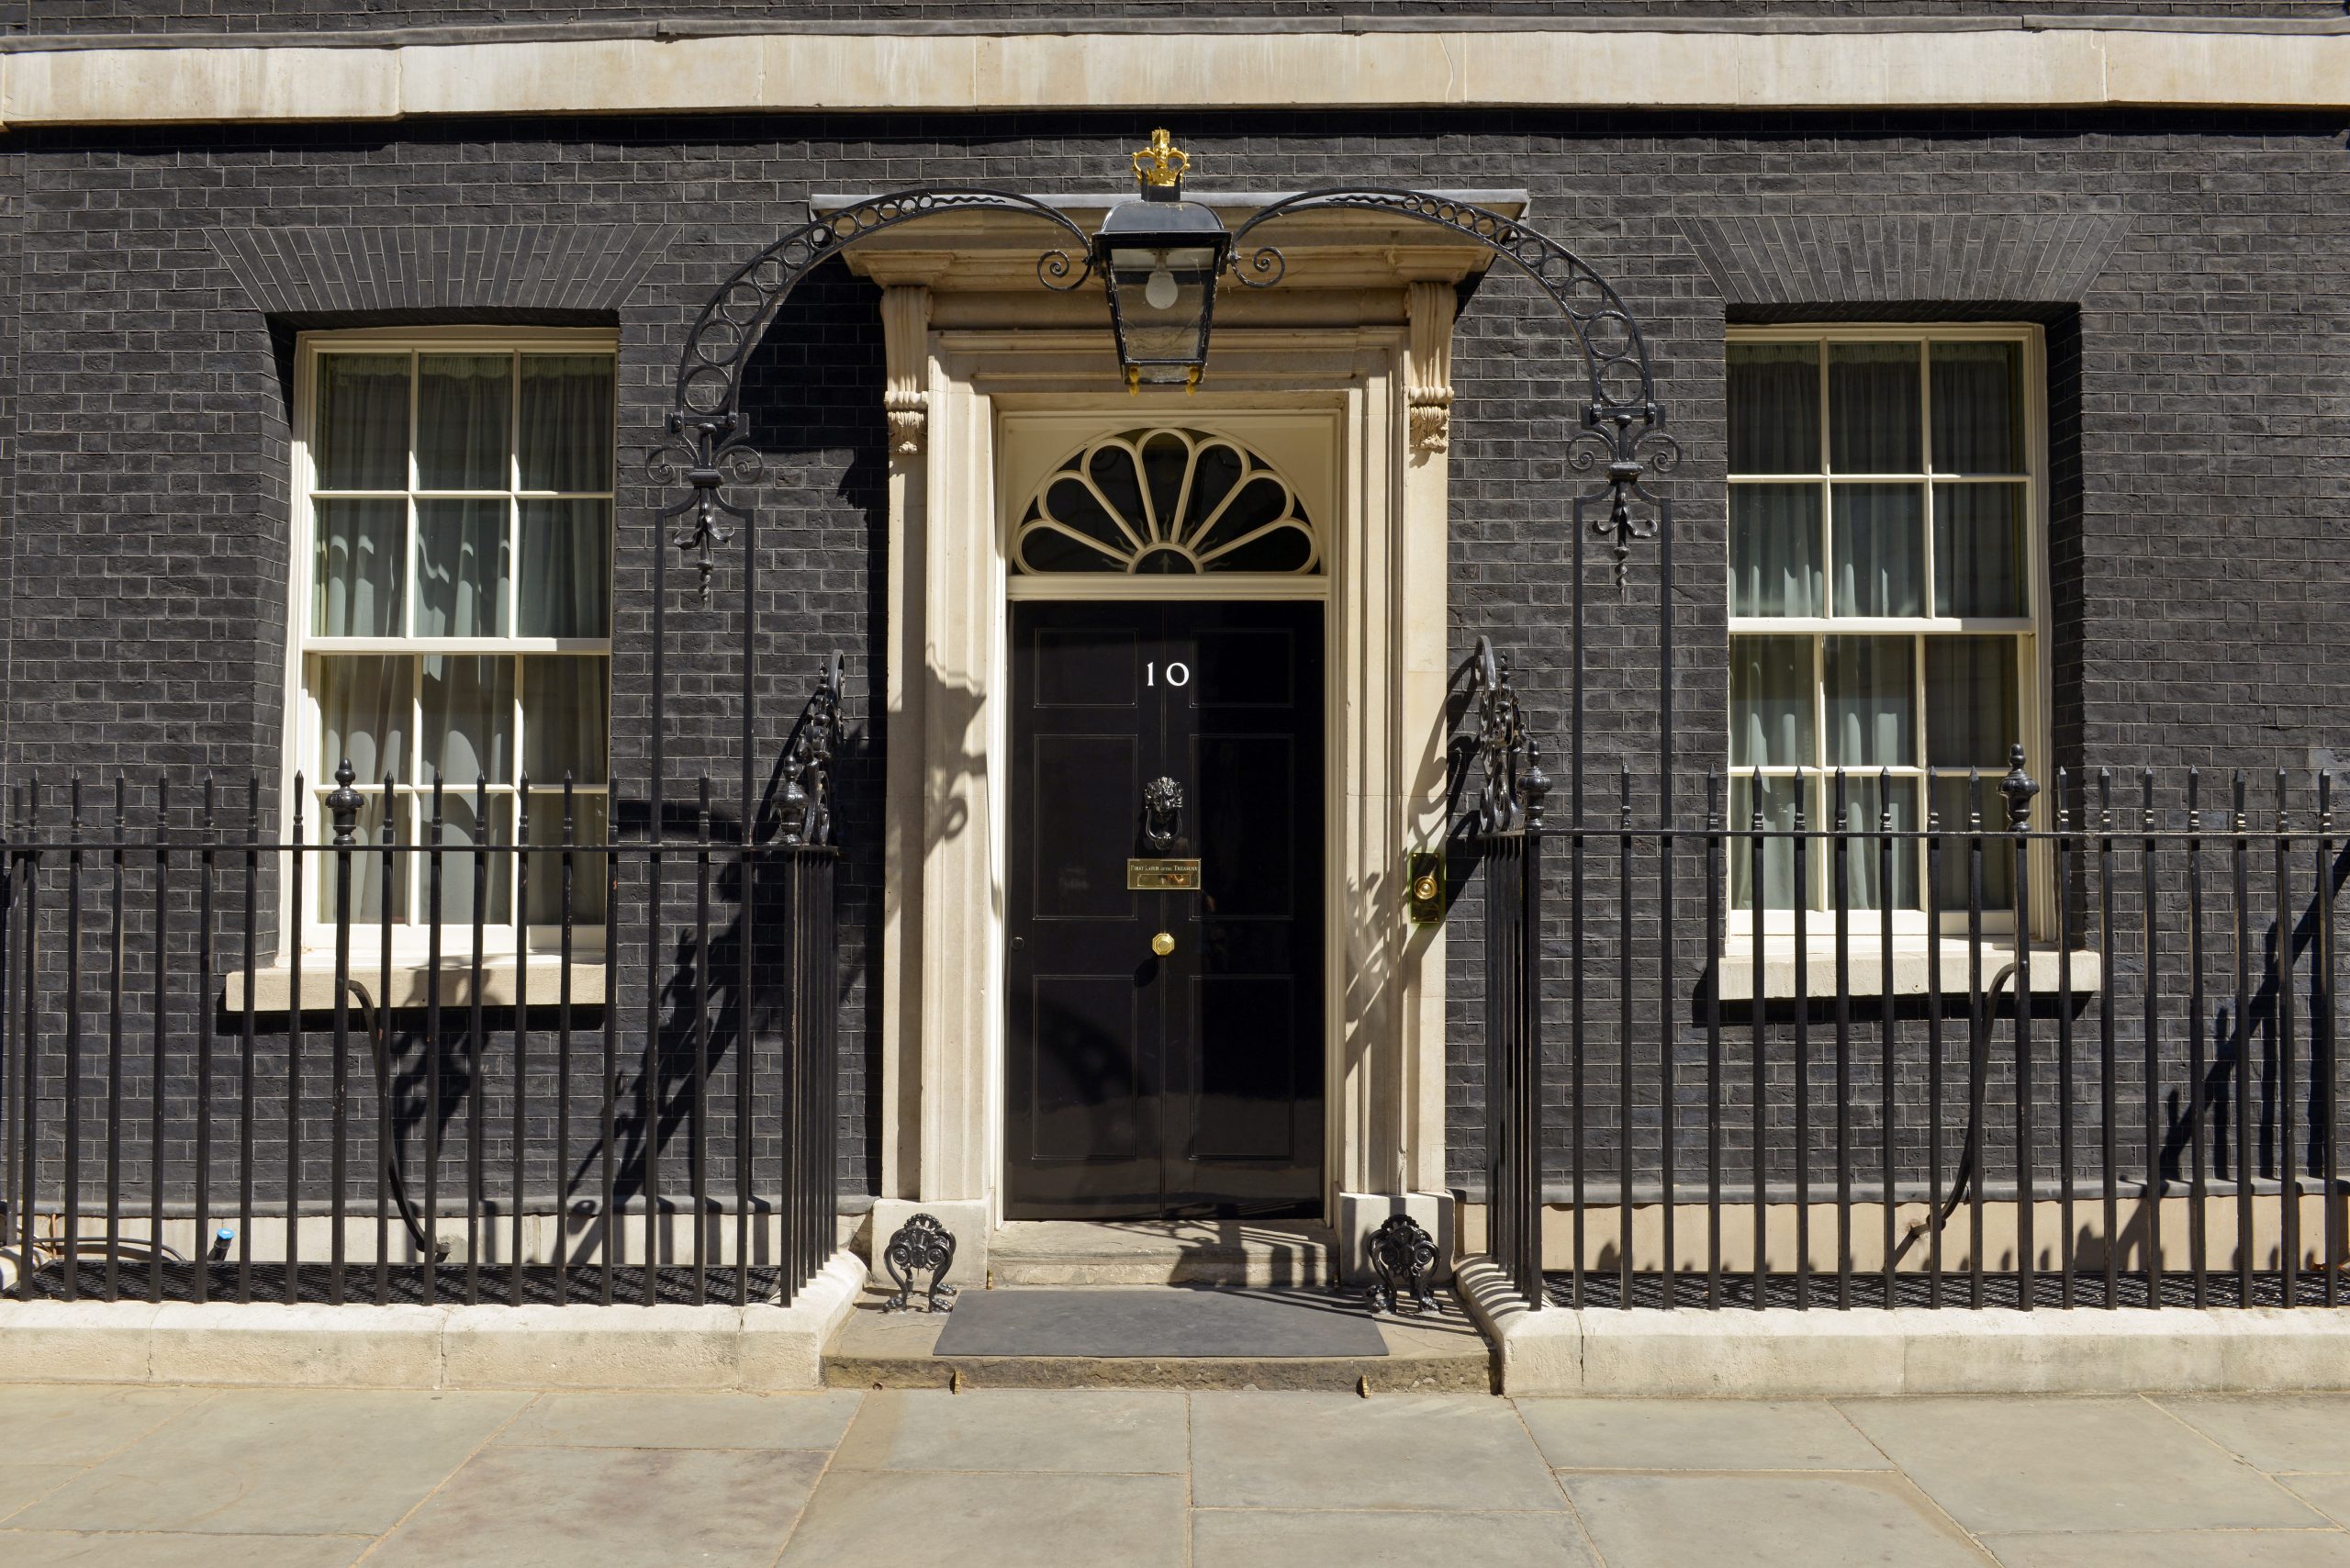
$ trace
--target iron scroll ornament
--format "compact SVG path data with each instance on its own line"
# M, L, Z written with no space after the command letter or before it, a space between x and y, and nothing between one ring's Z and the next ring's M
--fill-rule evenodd
M670 543L697 556L701 598L707 602L713 568L711 551L733 538L722 518L742 522L748 513L724 498L726 485L755 485L764 475L764 460L740 422L744 369L784 301L815 269L865 239L906 223L942 214L986 209L1031 216L1057 226L1069 236L1075 248L1045 250L1037 261L1038 282L1058 292L1074 291L1091 274L1091 239L1067 213L1035 198L979 186L945 185L895 191L819 215L758 252L722 283L699 312L681 351L666 437L646 455L646 478L659 489L688 482L692 493L655 514L662 528L683 520Z
M1476 755L1481 779L1476 812L1478 832L1490 835L1542 830L1545 799L1552 784L1540 767L1539 742L1528 730L1512 682L1508 661L1496 654L1489 638L1479 636L1471 668L1471 695L1477 715Z
M932 1276L925 1295L925 1309L932 1312L950 1312L958 1288L944 1282L956 1255L956 1239L938 1219L926 1213L916 1213L892 1234L883 1251L883 1262L899 1289L882 1305L884 1313L910 1310L915 1275L927 1271Z
M1406 1213L1391 1215L1371 1232L1366 1242L1366 1253L1375 1279L1366 1294L1372 1310L1394 1314L1399 1311L1399 1299L1408 1299L1416 1313L1433 1315L1441 1311L1432 1294L1437 1250L1435 1241L1426 1228Z
M789 846L822 846L834 844L832 778L839 738L844 660L837 652L829 657L802 716L787 746L781 771L778 823L780 843Z
M1578 521L1590 503L1606 502L1606 515L1592 521L1594 533L1611 542L1619 588L1627 583L1632 542L1656 537L1657 517L1636 513L1635 504L1661 514L1666 503L1642 487L1646 475L1671 473L1681 459L1680 444L1665 429L1643 331L1614 286L1588 263L1553 240L1504 215L1424 191L1368 186L1314 190L1275 201L1248 217L1234 230L1228 264L1237 281L1248 287L1270 288L1282 277L1286 263L1278 249L1263 244L1251 251L1243 243L1259 226L1295 214L1333 209L1375 211L1424 222L1472 239L1526 274L1565 316L1582 359L1588 385L1580 430L1568 441L1568 465L1580 475L1601 469L1603 483L1575 498Z

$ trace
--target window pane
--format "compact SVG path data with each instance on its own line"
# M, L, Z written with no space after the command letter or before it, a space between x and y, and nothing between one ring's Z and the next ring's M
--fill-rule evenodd
M409 364L406 355L331 354L320 356L316 437L314 446L315 488L404 490L408 486L408 386Z
M1965 911L1969 906L1972 871L1970 808L1978 813L1983 834L1981 862L1983 907L1989 913L2013 909L2012 844L2005 835L2007 818L2005 803L1996 786L2005 772L2004 764L1998 772L1981 778L1970 795L1969 779L1964 776L1937 776L1931 782L1931 800L1942 838L1937 902L1941 910Z
M505 635L509 562L507 500L420 500L418 505L415 635L428 637Z
M407 657L361 656L320 656L316 662L315 690L319 708L321 747L311 782L329 780L343 759L352 762L358 780L378 783L387 772L403 777L408 767L408 724L410 721L410 662Z
M1883 874L1890 862L1892 890L1891 907L1898 909L1920 908L1917 841L1896 838L1880 840L1873 835L1888 824L1893 834L1916 831L1919 823L1918 804L1921 780L1863 772L1846 776L1848 822L1852 834L1848 851L1846 883L1847 908L1874 910L1885 907ZM1882 814L1890 809L1889 825Z
M1761 846L1763 908L1792 909L1795 903L1794 841L1782 837L1762 839L1731 837L1728 842L1733 908L1754 908L1756 846ZM1767 831L1784 832L1794 828L1797 796L1804 787L1802 780L1785 777L1765 777L1762 781L1762 827ZM1735 832L1751 831L1756 798L1752 776L1732 776L1729 827ZM1812 879L1818 857L1816 845L1808 851L1807 879Z
M602 492L612 489L614 423L613 361L607 355L521 355L520 424L519 434L520 486L526 490Z
M355 836L364 850L354 850L351 857L352 912L355 922L380 922L384 917L383 901L387 882L392 895L391 919L403 922L407 917L408 855L395 855L387 879L382 846L386 797L379 793L364 795ZM317 857L318 875L312 893L311 921L328 925L335 922L339 871L334 856ZM317 822L316 842L332 844L332 814L324 807L325 794L319 793L312 801ZM405 821L396 825L396 842L405 842Z
M608 661L599 657L554 655L526 657L523 661L524 773L541 785L560 782L567 769L576 784L605 782L608 753L607 715Z
M1731 486L1731 613L1735 615L1818 615L1821 611L1820 519L1821 490L1818 485L1768 484Z
M453 787L470 788L480 776L495 783L512 781L513 663L502 657L427 656L420 661L422 672L423 783L437 775Z
M1923 487L1886 484L1840 484L1833 487L1832 544L1834 566L1834 613L1839 616L1916 616L1924 614Z
M610 503L604 501L521 501L521 566L519 616L521 636L601 637L609 635L610 603Z
M2015 474L2024 472L2020 345L2011 342L1934 342L1930 349L1933 466L1937 473Z
M532 924L557 925L563 917L563 857L558 852L533 856L530 866L529 920ZM605 856L574 852L570 912L575 925L599 925L604 918ZM564 804L561 791L532 793L528 843L552 850L564 842ZM606 841L608 814L605 796L573 793L572 842L577 845L600 845ZM546 1001L555 1001L551 982Z
M2010 746L2022 740L2018 706L2018 642L2010 636L1931 637L1926 640L1926 692L1930 759L1933 767L1980 767L2006 771Z
M1935 614L1949 616L2021 616L2028 613L2025 577L2024 487L2020 485L1937 485L1935 488Z
M1911 343L1841 343L1830 345L1829 373L1830 454L1833 469L1841 473L1915 473L1922 471L1919 359L1920 344Z
M425 489L506 489L508 486L508 422L511 398L510 359L501 353L483 355L425 355L419 362L417 460L419 487Z
M315 503L312 634L323 636L394 636L400 635L401 558L405 549L407 510L403 500L320 500Z
M511 923L511 856L492 853L479 868L472 852L476 845L511 844L511 796L488 795L486 817L477 820L476 790L449 788L441 795L441 829L437 842L443 847L437 863L440 879L439 924L463 932L471 925L478 871L487 871L485 925ZM433 859L427 857L422 881L426 920L431 920ZM432 800L427 795L419 798L426 816L425 843L433 842L430 819Z
M1828 726L1826 761L1830 767L1862 767L1917 766L1914 712L1914 643L1908 637L1833 637L1824 639L1824 703Z
M1812 643L1808 637L1739 637L1730 638L1731 675L1731 764L1733 767L1807 766L1815 765Z
M1740 343L1728 347L1729 456L1731 474L1818 473L1820 465L1818 345L1814 343Z

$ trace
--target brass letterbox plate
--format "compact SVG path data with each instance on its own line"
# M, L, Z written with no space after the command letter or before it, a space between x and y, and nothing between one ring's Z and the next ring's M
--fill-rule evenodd
M1197 858L1147 859L1134 858L1127 861L1127 886L1130 890L1197 890L1201 885L1201 861Z

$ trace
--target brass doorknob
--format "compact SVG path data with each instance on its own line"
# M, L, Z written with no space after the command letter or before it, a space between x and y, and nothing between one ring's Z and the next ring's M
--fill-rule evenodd
M1154 954L1162 958L1170 955L1175 947L1175 940L1170 933L1161 932L1155 935L1151 940L1151 948Z

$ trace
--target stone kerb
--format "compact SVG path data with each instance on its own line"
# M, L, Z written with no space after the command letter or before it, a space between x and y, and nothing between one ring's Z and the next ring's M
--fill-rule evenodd
M56 1302L0 1302L0 1383L138 1383L322 1387L812 1390L822 1386L822 1350L863 1289L867 1271L862 1260L842 1251L804 1288L791 1306L507 1306Z
M1796 1311L1527 1310L1489 1258L1464 1262L1455 1274L1461 1299L1495 1348L1498 1383L1503 1394L1741 1397L1852 1396L1889 1394L2286 1392L2350 1389L2350 1314L2316 1309L1936 1310L1915 1308Z

